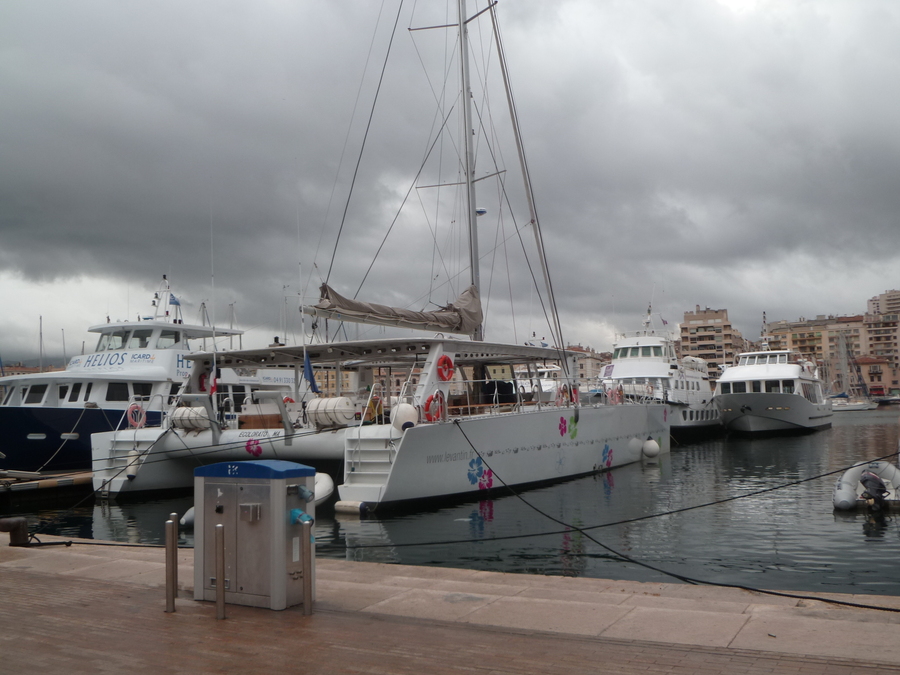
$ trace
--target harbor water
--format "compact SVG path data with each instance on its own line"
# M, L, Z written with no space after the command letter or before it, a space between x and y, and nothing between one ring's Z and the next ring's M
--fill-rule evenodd
M858 461L883 457L898 451L898 408L884 407L875 411L835 413L833 428L807 435L752 439L728 437L678 445L656 465L633 464L605 473L486 500L362 518L337 515L330 504L320 507L315 528L319 557L508 572L678 583L669 573L702 581L778 590L900 595L900 513L874 517L865 513L834 513L831 501L833 485L845 468ZM163 543L164 523L170 512L183 514L193 503L191 495L135 502L97 502L88 494L36 501L4 497L0 504L3 515L28 515L31 532L156 545ZM181 545L192 546L192 532L181 532Z

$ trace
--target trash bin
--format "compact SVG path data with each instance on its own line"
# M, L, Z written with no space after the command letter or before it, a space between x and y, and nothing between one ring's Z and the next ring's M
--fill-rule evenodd
M195 469L194 499L195 503L194 600L215 601L217 587L215 538L216 524L224 525L225 602L280 610L303 602L304 575L301 537L304 531L303 522L315 519L313 497L315 469L298 463L274 460L257 460L213 464ZM312 602L314 599L314 542L310 541L309 573Z

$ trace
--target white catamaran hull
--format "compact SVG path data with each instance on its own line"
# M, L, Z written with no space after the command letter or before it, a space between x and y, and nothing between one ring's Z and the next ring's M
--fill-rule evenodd
M646 440L655 440L660 452L670 451L668 416L665 405L622 405L587 407L549 407L544 410L468 417L455 422L422 424L400 432L390 424L358 426L314 432L304 430L285 438L284 430L224 430L215 445L210 431L192 432L177 430L144 429L94 434L93 440L95 462L94 489L113 494L191 487L194 467L217 462L253 459L277 459L312 464L325 460L344 460L344 484L338 488L342 500L371 504L466 494L498 487L556 480L608 469L640 460Z
M338 488L341 501L365 503L369 505L442 496L474 494L485 490L567 478L609 469L640 460L646 440L655 440L660 452L669 452L669 429L665 406L624 406L549 408L545 411L466 418L453 423L417 426L406 431L389 465L371 473L366 471L366 440L377 432L374 427L362 427L348 434L348 456L345 462L345 482ZM359 450L353 449L357 432L360 437Z

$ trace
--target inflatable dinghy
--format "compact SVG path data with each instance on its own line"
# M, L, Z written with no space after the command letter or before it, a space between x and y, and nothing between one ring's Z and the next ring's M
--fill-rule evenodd
M848 510L863 509L879 510L900 509L900 496L897 491L900 487L900 467L885 461L875 461L856 464L845 472L836 482L833 493L833 504L835 509L844 511Z

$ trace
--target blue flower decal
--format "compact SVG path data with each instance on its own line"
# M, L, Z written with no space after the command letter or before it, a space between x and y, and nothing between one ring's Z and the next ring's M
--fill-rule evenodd
M468 480L473 485L477 484L483 475L484 471L483 463L481 458L477 456L477 458L470 460L468 468Z

